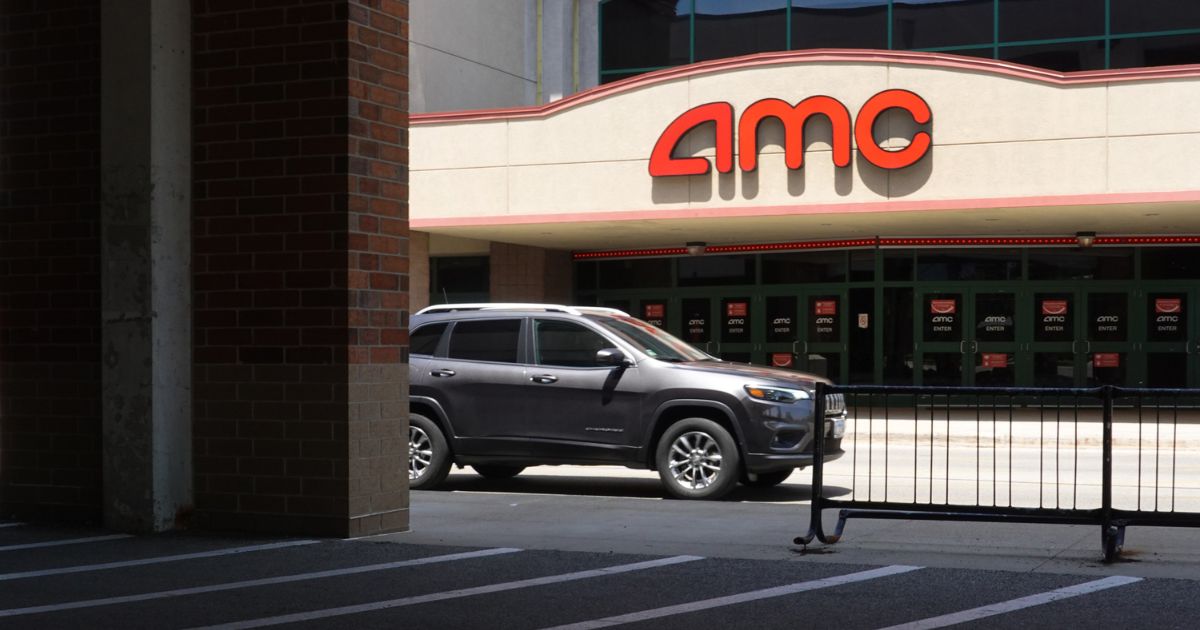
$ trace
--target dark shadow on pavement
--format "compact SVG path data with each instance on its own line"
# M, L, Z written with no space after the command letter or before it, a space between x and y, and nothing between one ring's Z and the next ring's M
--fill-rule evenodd
M531 469L512 479L487 479L467 471L452 473L435 491L503 493L640 498L670 500L658 478L635 478L612 476L539 475L536 469ZM787 481L773 488L754 488L740 484L722 500L737 502L768 502L811 501L811 487L805 474L797 474ZM827 486L826 491L828 497L849 495L850 489Z

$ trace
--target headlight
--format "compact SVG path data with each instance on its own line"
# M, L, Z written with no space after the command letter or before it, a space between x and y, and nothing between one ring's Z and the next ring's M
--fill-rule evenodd
M760 386L747 385L743 387L751 397L760 400L782 403L792 403L801 400L806 400L811 399L810 393L804 390L790 389Z

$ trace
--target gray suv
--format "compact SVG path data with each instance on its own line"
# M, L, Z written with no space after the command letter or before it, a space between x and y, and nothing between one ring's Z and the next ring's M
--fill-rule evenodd
M793 371L726 362L710 356L650 324L613 309L535 304L450 304L425 308L413 316L410 325L410 484L413 489L429 489L444 481L451 464L468 465L487 478L509 478L531 465L602 464L657 470L671 496L713 500L727 494L737 482L763 487L779 484L794 470L812 464L814 388L820 377ZM821 429L828 461L842 455L840 444L846 423L842 396L830 395Z

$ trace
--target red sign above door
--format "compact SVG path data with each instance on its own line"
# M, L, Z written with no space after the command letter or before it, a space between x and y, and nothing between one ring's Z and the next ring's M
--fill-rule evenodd
M793 366L794 360L794 356L789 353L771 353L771 365L775 367L789 368Z
M814 315L837 315L837 300L816 300L814 303Z
M665 304L644 304L644 318L651 319L663 318L665 315Z
M1155 312L1159 314L1171 314L1180 313L1182 308L1182 302L1181 298L1155 298Z
M1120 366L1120 353L1095 353L1093 359L1093 366L1096 368L1115 368Z
M1065 315L1068 310L1068 302L1065 300L1043 300L1041 304L1041 311L1043 315Z
M748 313L748 306L746 302L730 302L726 304L726 315L729 317L745 317Z
M1008 367L1008 355L1004 353L983 353L981 358L982 362L982 367L987 368L1004 368Z
M930 312L934 314L956 314L956 299L932 299L930 302Z

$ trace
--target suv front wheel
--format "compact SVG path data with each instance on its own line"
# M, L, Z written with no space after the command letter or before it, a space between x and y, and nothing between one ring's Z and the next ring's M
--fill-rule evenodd
M664 433L656 451L656 467L668 492L677 498L690 499L717 499L728 493L738 483L740 457L735 443L728 431L713 421L702 418L688 418L675 423Z

